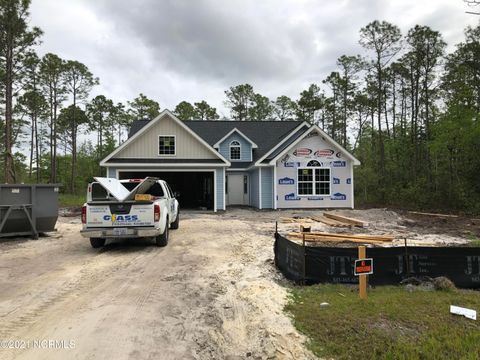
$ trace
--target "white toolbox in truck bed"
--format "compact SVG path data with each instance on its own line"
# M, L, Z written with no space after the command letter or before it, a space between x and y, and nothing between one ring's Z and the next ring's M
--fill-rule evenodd
M112 178L95 177L95 182L88 185L87 200L82 209L82 221L83 227L80 234L84 237L89 238L93 247L100 247L104 245L107 238L130 238L153 237L159 246L165 246L168 242L168 228L176 229L179 225L179 204L167 183L156 178L150 177L143 179L120 180Z

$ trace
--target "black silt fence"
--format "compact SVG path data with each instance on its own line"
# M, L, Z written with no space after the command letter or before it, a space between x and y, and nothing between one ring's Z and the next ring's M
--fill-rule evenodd
M366 258L373 258L374 266L374 273L369 276L369 284L376 285L393 285L408 277L417 277L426 276L431 277L444 276L450 279L459 288L480 288L480 247L410 247L373 248L366 248ZM276 232L274 248L276 266L283 273L285 277L296 282L303 282L307 284L322 283L344 283L353 284L358 283L358 277L354 276L354 262L358 257L358 248L319 247L303 246L291 241Z

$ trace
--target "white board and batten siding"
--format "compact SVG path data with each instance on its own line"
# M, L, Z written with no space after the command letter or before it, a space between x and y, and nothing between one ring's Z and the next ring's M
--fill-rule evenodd
M345 152L335 147L324 139L321 134L315 132L303 139L293 147L280 159L276 163L277 208L353 208L353 165L351 160L345 156ZM311 160L315 160L319 162L322 167L330 168L330 195L298 195L297 182L297 174L298 168L306 167Z
M162 117L144 133L135 139L117 154L116 153L115 158L165 158L192 159L216 159L215 154L210 151L191 134L167 114ZM170 135L175 136L175 147L176 153L174 156L170 155L159 156L159 135L168 136Z
M173 158L178 159L198 159L199 163L206 159L218 159L218 157L213 149L210 150L181 125L167 112L162 116L155 120L154 124L139 136L135 138L116 154L113 156L112 160L119 159L169 159ZM120 172L124 171L133 172L138 171L145 172L150 170L153 172L190 172L192 171L213 172L214 176L215 210L225 210L225 165L213 166L210 168L203 166L199 168L194 164L190 164L186 166L179 166L171 167L167 164L158 165L150 163L143 163L132 169L131 164L123 166L118 164L111 166L107 166L107 175L114 178L118 177ZM159 155L159 136L175 136L175 155Z

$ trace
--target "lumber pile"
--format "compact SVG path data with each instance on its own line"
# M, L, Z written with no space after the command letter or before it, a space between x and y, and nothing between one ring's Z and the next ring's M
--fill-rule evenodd
M310 218L313 220L333 227L350 227L351 225L343 222L328 218L324 216L315 216Z
M358 219L348 217L332 213L327 213L326 211L323 215L328 218L340 222L354 226L363 227L368 226L368 223L365 223L365 222Z
M381 244L386 242L390 242L394 240L394 236L390 235L355 234L328 233L322 232L302 232L298 233L292 232L287 235L289 239L296 240L304 240L310 242L349 242L358 243L377 244Z
M368 226L368 223L357 219L344 216L332 213L324 212L322 216L312 216L304 218L286 217L281 217L280 220L283 223L308 223L313 221L318 222L334 227L364 227Z

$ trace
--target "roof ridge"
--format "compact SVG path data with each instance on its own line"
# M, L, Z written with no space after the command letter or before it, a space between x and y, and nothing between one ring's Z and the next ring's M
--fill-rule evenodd
M228 123L299 123L304 122L301 120L281 120L283 121L277 120L224 120L202 120L198 119L196 120L181 120L184 122L201 122ZM148 119L135 119L132 121L143 122L149 122L152 120Z
M243 121L239 120L183 120L183 122L213 122L220 123L218 122L229 123L265 123L269 122L280 123L300 123L303 121L299 120L286 120L282 121L276 120L247 120Z

